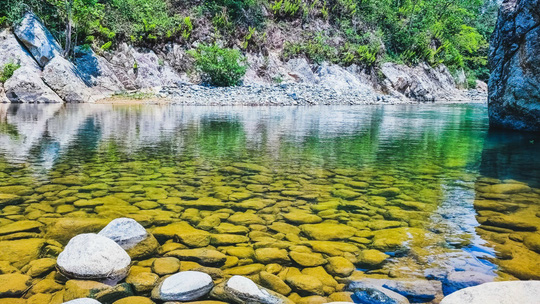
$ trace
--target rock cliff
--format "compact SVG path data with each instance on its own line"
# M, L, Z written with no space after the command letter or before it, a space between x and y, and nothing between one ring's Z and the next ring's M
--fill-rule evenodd
M496 27L492 37L489 57L491 72L489 84L489 107L490 125L493 127L527 131L540 131L540 0L505 0L500 9Z

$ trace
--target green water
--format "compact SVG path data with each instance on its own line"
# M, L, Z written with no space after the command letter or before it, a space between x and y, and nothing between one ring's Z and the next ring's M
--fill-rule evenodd
M239 233L249 237L237 244L215 242L206 247L227 253L230 247L278 247L286 250L321 254L324 259L337 255L353 261L358 269L352 276L380 278L426 278L444 281L448 274L457 271L471 271L484 274L496 280L540 279L540 256L526 239L534 238L540 225L540 137L534 134L488 131L487 110L485 105L364 106L338 107L206 107L79 105L4 105L0 109L0 226L27 219L45 224L37 230L1 235L0 240L39 238L56 240L42 256L54 256L71 236L51 232L58 221L73 218L101 218L132 217L149 229L182 221L198 229L221 235L230 224L249 228ZM369 248L388 255L384 262L371 264L363 260L362 253ZM255 258L239 258L236 264L220 266L223 271L242 265L262 264ZM282 231L271 223L288 223L295 227ZM305 268L292 260L290 267ZM1 194L11 196L3 201Z

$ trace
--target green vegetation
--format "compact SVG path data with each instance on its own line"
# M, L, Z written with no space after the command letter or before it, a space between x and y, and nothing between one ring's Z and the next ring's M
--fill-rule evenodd
M215 44L213 45L201 45L195 50L189 52L195 59L195 66L203 72L209 84L216 86L234 86L239 84L247 69L246 61L244 57L238 50L226 48L221 48Z
M12 77L14 72L19 68L21 67L20 64L12 62L9 62L5 64L0 68L0 83L5 83L8 79Z
M478 78L485 80L488 76L487 63L488 40L495 22L498 5L494 0L255 0L208 0L200 2L191 0L0 0L0 23L12 24L17 22L26 10L31 9L40 16L58 39L64 42L68 51L70 45L90 44L96 49L108 50L125 41L149 47L158 47L169 41L183 43L188 50L192 42L214 43L218 41L226 47L266 54L270 51L284 48L283 59L297 56L304 56L313 62L328 61L345 66L353 64L371 67L387 61L415 64L423 62L433 65L445 64L452 70L464 69L471 83Z

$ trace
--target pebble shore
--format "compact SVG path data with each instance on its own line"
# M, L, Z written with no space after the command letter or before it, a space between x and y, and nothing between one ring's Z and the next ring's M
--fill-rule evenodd
M166 99L169 103L182 105L223 106L239 105L250 106L298 106L321 105L373 105L396 104L420 104L433 102L422 102L398 96L384 94L366 90L336 90L328 87L294 83L267 86L210 87L205 86L186 84L176 87L177 86L155 88L152 92L156 96L142 99L149 103L163 103ZM454 99L450 96L445 100L438 100L432 103L485 103L487 99L487 93L475 90L469 90L464 94L467 98ZM106 99L105 102L111 102L120 101L125 102L133 101L129 96L125 98L118 98ZM130 92L130 94L137 94L137 92Z

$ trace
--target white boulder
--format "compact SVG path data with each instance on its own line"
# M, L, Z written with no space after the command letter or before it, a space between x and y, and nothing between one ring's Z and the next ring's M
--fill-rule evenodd
M192 301L201 298L210 292L214 286L212 279L208 274L196 271L183 271L185 272L180 272L168 277L152 291L152 298L164 301Z
M58 269L65 275L71 278L82 279L113 280L120 280L127 276L131 259L124 249L109 238L95 234L90 233L88 234L81 234L72 238L57 258Z
M484 304L488 303L495 304L535 303L540 303L540 281L509 281L505 282L491 282L472 287L464 288L449 295L442 300L440 304L461 304L465 303L470 304Z

